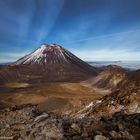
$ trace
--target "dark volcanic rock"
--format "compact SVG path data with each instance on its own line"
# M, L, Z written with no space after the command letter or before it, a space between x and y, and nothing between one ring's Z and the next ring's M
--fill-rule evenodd
M45 140L55 139L58 140L97 140L101 139L106 140L116 140L120 139L131 140L139 140L140 134L139 135L140 127L140 115L139 113L128 115L123 112L118 112L112 115L112 117L103 117L99 120L95 120L93 116L93 118L86 118L80 119L70 118L69 116L61 115L53 113L43 113L38 110L37 106L29 104L27 105L17 106L1 110L0 115L0 135L3 136L8 137L12 137L15 139L19 139L23 140L28 139L40 140L38 139ZM38 113L34 117L34 111Z

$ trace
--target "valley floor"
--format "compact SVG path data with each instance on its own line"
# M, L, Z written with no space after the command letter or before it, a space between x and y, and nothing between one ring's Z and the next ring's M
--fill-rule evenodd
M38 104L40 109L43 111L63 111L61 112L67 111L71 111L77 109L83 105L90 103L90 102L98 99L109 93L103 90L91 87L89 87L81 83L50 83L46 84L23 87L21 87L21 84L15 83L7 83L3 89L1 87L0 94L0 99L1 109L3 105L3 107L16 105L29 104L29 103L34 104ZM20 88L17 87L20 86Z

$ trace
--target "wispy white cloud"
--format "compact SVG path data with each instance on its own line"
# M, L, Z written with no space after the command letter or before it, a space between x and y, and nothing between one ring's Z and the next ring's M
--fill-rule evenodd
M28 52L0 52L0 61L1 63L8 62L13 62L26 55L30 53Z
M104 35L100 36L85 38L86 39L77 40L72 42L66 43L66 47L67 46L78 56L85 60L125 60L140 60L140 38L139 40L140 33L140 29L130 30L122 32ZM73 46L73 49L71 49L71 46Z
M111 38L118 40L119 38L119 40L128 38L129 36L132 40L133 39L132 36L135 35L135 38L136 36L139 41L139 36L138 36L140 33L140 29L134 29L136 30L131 30L127 31L119 32L108 34L97 36L92 36L76 40L73 39L77 34L76 35L72 33L70 36L68 33L67 37L65 34L63 38L64 38L65 42L68 42L65 44L69 43L67 44L73 44L86 41L91 41L89 42L93 41L92 42L96 40L108 40L113 39ZM80 31L82 32L77 32L80 34L84 31ZM130 41L129 39L128 41ZM72 39L74 40L71 40Z

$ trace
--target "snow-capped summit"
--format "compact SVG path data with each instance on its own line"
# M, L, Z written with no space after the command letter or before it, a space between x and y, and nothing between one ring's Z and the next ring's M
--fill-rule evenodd
M66 62L66 59L64 55L64 52L67 56L66 51L67 50L64 50L61 46L54 44L46 45L48 44L44 44L42 45L37 49L33 52L20 59L16 62L17 66L19 64L43 64L41 65L49 63L55 63L59 60L63 61L65 60Z

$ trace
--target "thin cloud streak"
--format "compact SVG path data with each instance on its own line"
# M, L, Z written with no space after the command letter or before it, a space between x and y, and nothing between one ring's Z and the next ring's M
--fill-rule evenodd
M94 37L96 36L93 36L89 37L77 40L67 42L66 44L68 44L80 42L92 40L92 41L102 39L106 39L118 36L121 36L123 34L131 34L132 32L132 34L136 32L137 34L139 32L140 34L140 29L135 30L137 29L133 30L127 31L115 33L104 35Z
M137 52L129 50L79 50L78 52L76 51L72 53L74 53L78 56L84 60L89 61L119 61L121 60L126 61L130 60L128 61L135 61L139 60L140 52Z
M30 53L31 52L0 52L0 62L2 63L9 62L13 62L26 55Z

